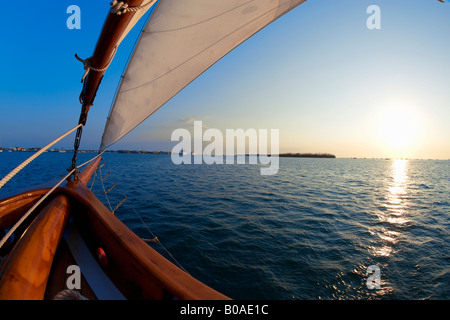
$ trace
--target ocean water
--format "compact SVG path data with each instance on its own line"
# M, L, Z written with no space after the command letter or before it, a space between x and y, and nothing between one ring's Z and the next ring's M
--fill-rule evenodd
M97 173L92 190L108 206L114 207L125 195L127 199L115 214L136 233L143 238L151 238L154 234L177 261L193 276L234 299L450 299L450 202L450 161L426 160L334 159L280 158L280 171L275 176L261 176L259 165L174 165L168 155L106 153L104 157L106 165L102 169L102 177L112 172L102 184ZM45 153L0 190L0 197L35 183L42 183L66 173L66 169L70 164L71 154L59 153ZM2 152L0 156L0 178L32 154L24 152ZM368 278L377 274L367 272L371 265L379 269L379 289L371 289L367 284ZM79 154L80 164L95 154ZM117 182L117 186L105 197L103 188L108 189ZM159 245L151 244L154 248L171 259Z

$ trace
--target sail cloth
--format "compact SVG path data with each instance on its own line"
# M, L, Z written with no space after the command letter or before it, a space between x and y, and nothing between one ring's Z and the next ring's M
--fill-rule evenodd
M145 28L131 57L118 90L104 130L100 150L104 150L128 133L157 110L181 90L230 51L257 32L306 0L160 0Z

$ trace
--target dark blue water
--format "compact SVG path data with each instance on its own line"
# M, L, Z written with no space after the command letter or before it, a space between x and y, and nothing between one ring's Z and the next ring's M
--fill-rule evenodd
M449 247L450 187L450 161L412 160L329 159L281 158L279 173L273 176L261 176L259 165L173 165L169 155L131 154L107 153L104 157L107 165L102 168L103 177L111 170L111 174L103 183L107 190L117 181L118 185L108 196L112 208L126 195L126 202L116 211L116 215L141 237L151 238L150 229L183 267L193 276L234 299L450 299L450 251ZM66 173L71 158L70 154L46 153L24 170L0 191L0 195L25 187L29 183L40 183ZM2 177L31 154L2 152L0 156L0 176ZM367 284L367 268L373 264L380 268L381 289L368 289ZM98 174L92 191L108 206ZM80 163L90 158L94 154L80 154ZM145 226L134 212L134 208L145 222ZM153 245L162 254L167 254L159 246Z

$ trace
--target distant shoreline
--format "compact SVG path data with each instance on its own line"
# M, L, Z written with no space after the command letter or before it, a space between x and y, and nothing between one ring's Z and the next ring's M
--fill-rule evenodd
M292 158L323 158L334 159L338 158L335 155L326 153L280 153L277 157ZM105 153L114 153L137 154L161 154L170 155L173 153L169 151L153 151L131 150L106 150ZM340 159L366 159L389 160L397 159L416 160L434 160L449 161L450 159L432 158L400 158L378 157L340 157ZM4 148L0 147L0 152L36 152L40 150L40 148L24 148L20 147L12 148ZM73 150L69 149L52 149L45 152L62 153L73 153ZM98 150L79 150L78 153L98 153ZM251 156L250 154L245 154L245 156ZM253 156L258 156L258 154L254 154ZM270 154L266 156L271 156Z
M279 157L286 157L305 158L336 158L336 156L332 154L324 153L282 153L284 154L279 154Z

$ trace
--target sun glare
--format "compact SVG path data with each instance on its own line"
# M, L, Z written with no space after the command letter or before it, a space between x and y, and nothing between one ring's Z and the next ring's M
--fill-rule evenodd
M380 118L380 122L379 131L383 145L389 149L389 151L402 152L406 152L413 146L417 139L418 135L418 120L411 109L400 107L392 107L385 110Z

